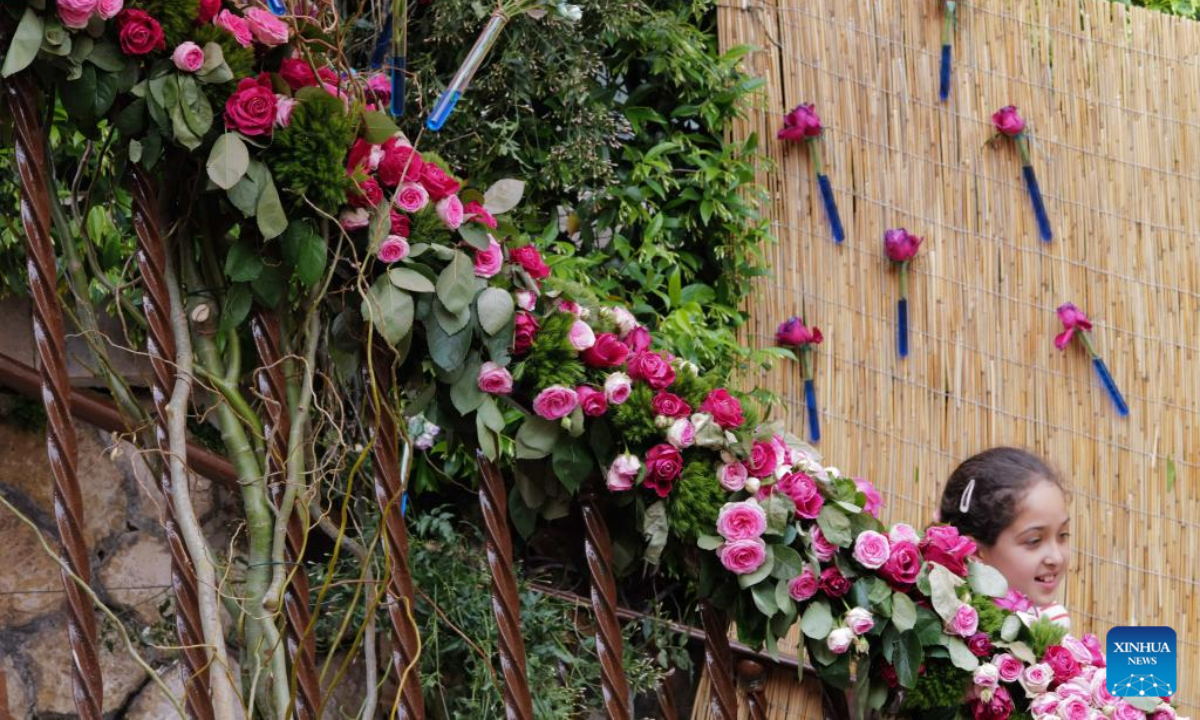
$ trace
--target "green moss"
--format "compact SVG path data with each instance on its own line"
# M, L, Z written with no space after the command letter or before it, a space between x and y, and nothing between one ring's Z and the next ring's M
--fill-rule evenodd
M573 388L584 382L586 370L569 340L569 332L576 319L572 313L556 312L545 320L535 339L528 357L523 364L522 378L532 382L537 392L553 385L560 385Z
M345 201L349 183L345 170L345 157L354 138L354 123L346 113L342 101L319 89L306 89L296 94L298 102L293 109L289 125L277 133L272 148L273 160L271 164L277 186L283 194L293 196L298 204L304 196L326 212L335 213Z
M616 435L630 445L643 445L656 436L660 436L665 432L655 426L652 402L655 391L645 384L637 383L634 387L628 399L611 414L613 424L616 430Z
M691 370L684 368L680 368L676 365L676 378L670 387L669 391L683 398L692 407L693 411L697 411L700 405L708 394L717 385L717 378L709 374L693 374Z
M227 87L226 96L236 87L237 80L254 75L254 55L253 51L238 44L231 34L210 24L196 28L192 32L193 41L203 47L208 43L216 43L221 49L226 63L231 69L234 80L216 87Z
M1047 648L1054 645L1059 645L1067 634L1067 630L1046 618L1042 618L1029 625L1030 643L1036 657L1043 657Z
M903 710L928 710L957 707L961 704L964 693L970 681L970 675L955 667L949 660L931 659L926 662L924 673L919 676L915 688L907 693L903 705Z
M668 509L668 519L672 534L689 546L701 535L714 533L718 513L726 498L726 494L717 481L712 463L697 460L688 463L673 488Z
M993 599L978 593L972 595L970 604L977 610L979 618L978 629L992 637L997 637L1007 615L1004 610L995 605Z

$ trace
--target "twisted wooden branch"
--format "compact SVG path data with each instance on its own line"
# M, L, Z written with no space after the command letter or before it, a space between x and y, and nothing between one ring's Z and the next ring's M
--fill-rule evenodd
M3 84L14 124L15 156L21 187L20 213L24 227L30 290L33 300L33 328L39 360L43 403L48 417L47 448L54 480L53 505L61 545L60 554L69 569L61 572L68 604L68 634L72 652L74 702L81 718L99 720L103 712L103 687L96 642L97 634L95 615L89 596L77 585L71 574L90 585L91 571L86 541L83 534L84 520L79 482L76 474L77 448L75 431L70 412L70 393L62 313L56 291L57 271L51 231L51 212L47 171L49 159L45 155L46 131L38 115L36 99L40 93L29 70L17 74Z
M763 665L753 660L743 659L737 663L737 672L743 688L746 694L750 720L766 720L768 715L767 710L768 706L765 694L766 676L766 670Z
M631 716L631 697L623 665L623 639L616 612L618 603L611 541L605 520L601 514L594 491L587 491L582 500L582 513L585 526L585 552L591 573L591 602L597 625L596 640L601 666L602 693L608 717L614 720L628 720Z
M705 644L705 665L710 681L711 691L709 703L709 716L718 720L737 720L737 695L734 683L732 654L727 636L728 621L724 614L717 610L709 602L702 602L701 607L701 620L706 635Z

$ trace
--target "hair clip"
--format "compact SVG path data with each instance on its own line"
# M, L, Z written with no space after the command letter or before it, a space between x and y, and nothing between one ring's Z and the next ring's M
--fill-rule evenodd
M962 513L968 513L972 498L972 497L976 482L974 478L971 478L968 483L961 496L959 506L959 511Z

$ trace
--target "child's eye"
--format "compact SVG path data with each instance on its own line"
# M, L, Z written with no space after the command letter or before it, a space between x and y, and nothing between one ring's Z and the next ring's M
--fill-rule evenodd
M1064 532L1060 534L1060 538L1062 539L1066 539L1072 536L1069 532Z
M1026 545L1031 547L1035 546L1040 542L1040 538L1032 538L1026 541Z

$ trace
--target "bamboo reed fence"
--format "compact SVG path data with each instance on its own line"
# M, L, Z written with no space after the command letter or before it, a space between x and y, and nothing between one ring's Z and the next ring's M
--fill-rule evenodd
M987 446L1016 443L1046 456L1073 485L1073 570L1063 594L1075 629L1100 635L1117 625L1170 625L1179 633L1180 714L1200 712L1200 501L1194 488L1200 456L1200 212L1200 24L1103 0L998 0L959 2L950 98L937 101L943 2L880 0L721 0L718 20L722 46L753 45L742 66L766 81L760 100L733 131L736 138L759 134L760 180L771 196L762 208L779 241L765 250L772 276L758 279L744 339L758 346L772 345L776 323L798 314L825 332L816 358L816 382L823 425L819 448L832 463L871 479L885 495L885 522L929 523L943 482L958 461ZM805 147L774 139L787 109L813 101L825 124L824 154L848 237L841 247L832 242ZM1012 142L990 144L992 112L1009 103L1018 106L1033 130L1032 154L1056 236L1041 243ZM1094 338L1130 405L1130 417L1118 418L1079 344L1060 354L1051 342L1061 327L1053 310L1067 300L1080 305L1096 323ZM927 239L909 274L911 355L901 360L895 345L898 277L883 254L883 231L902 226ZM744 381L782 394L790 427L804 426L802 382L797 364L785 363ZM770 679L767 695L779 698L778 682L806 694L791 675ZM769 716L792 717L777 700Z

